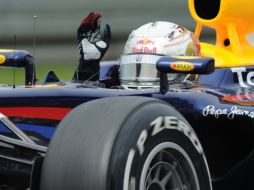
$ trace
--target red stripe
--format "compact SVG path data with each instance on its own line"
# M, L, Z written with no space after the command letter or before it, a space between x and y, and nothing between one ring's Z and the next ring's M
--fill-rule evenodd
M63 108L45 107L1 107L0 109L0 113L1 113L9 117L18 117L31 118L44 119L61 120L70 110L71 112L71 108Z
M224 98L230 98L228 99L239 98L237 99L241 98L243 99L244 98L253 98L254 96L254 94L240 94L242 95L238 94L240 95L232 95L221 97Z

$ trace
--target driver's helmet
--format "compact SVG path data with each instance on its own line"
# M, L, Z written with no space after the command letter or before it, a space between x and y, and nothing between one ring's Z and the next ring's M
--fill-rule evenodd
M142 89L155 87L159 87L159 73L156 68L156 64L157 60L164 56L198 56L200 53L200 46L199 41L195 35L191 32L184 28L176 24L168 22L159 21L146 24L133 31L130 35L125 45L123 53L120 58L120 80L122 88L135 89ZM174 78L184 74L170 74L169 77Z

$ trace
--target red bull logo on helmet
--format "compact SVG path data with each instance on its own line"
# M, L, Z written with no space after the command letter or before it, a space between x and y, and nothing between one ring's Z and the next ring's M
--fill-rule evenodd
M137 44L142 45L151 45L149 44L154 45L154 41L147 39L149 38L145 38L140 40L139 41L138 39Z
M145 38L138 40L136 43L137 47L135 47L132 49L132 53L136 54L135 53L151 54L156 54L157 52L157 48L155 47L150 47L155 45L155 42L147 38Z
M148 54L156 54L157 52L157 48L155 47L151 48L145 47L141 47L143 48L134 48L132 49L132 53L137 54L137 53Z

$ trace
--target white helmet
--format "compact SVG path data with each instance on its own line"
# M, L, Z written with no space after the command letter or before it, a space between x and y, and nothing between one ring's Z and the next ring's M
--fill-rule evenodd
M175 55L180 56L196 56L200 54L200 48L199 41L195 35L191 32L184 28L176 24L168 22L159 21L157 22L152 22L144 25L135 30L130 34L128 39L125 45L123 53L120 59L120 76L121 86L125 88L133 88L140 89L145 88L158 87L159 78L159 74L157 70L155 65L158 59L159 59L163 56L171 56Z

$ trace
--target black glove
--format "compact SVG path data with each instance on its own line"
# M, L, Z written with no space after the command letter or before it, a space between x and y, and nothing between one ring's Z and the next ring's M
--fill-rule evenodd
M91 12L87 17L83 19L77 31L78 46L80 53L80 61L79 66L74 76L74 80L98 80L99 76L99 72L100 66L99 68L100 61L106 52L109 47L111 38L111 31L109 25L106 25L104 29L103 36L101 36L100 29L101 13Z
M79 45L78 45L80 52L81 57L85 60L96 60L100 61L106 52L109 46L111 38L111 33L109 25L105 25L103 36L101 37L100 29L101 15L100 13L92 12L87 17L83 19L78 29L77 34L78 41Z

